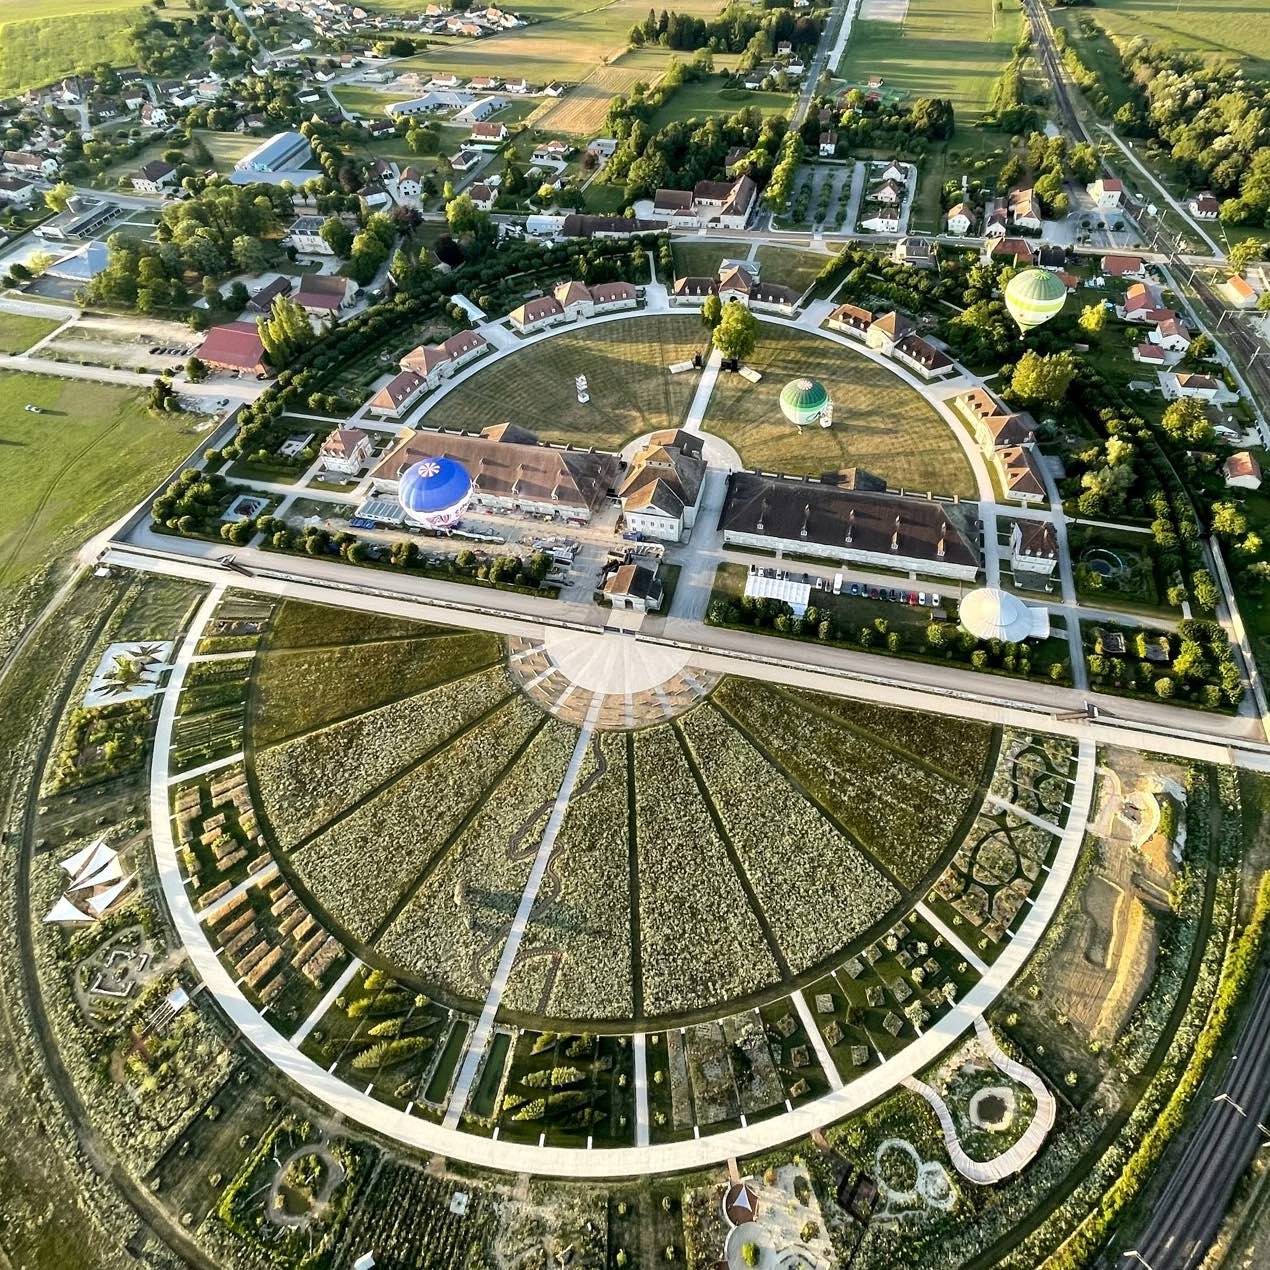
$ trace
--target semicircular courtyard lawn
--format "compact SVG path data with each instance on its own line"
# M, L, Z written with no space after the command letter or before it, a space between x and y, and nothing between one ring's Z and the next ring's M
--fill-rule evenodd
M772 1000L852 957L928 891L977 816L997 758L996 729L971 721L935 718L725 677L708 700L668 725L596 734L587 751L503 997L503 1009L519 1020L621 1031L636 1022L716 1017L741 1003ZM375 622L343 641L277 638L311 623L303 606L286 604L269 643L257 658L247 753L256 804L275 860L310 911L349 948L430 997L467 1009L487 995L578 732L542 711L505 673L505 650L488 634Z
M927 400L890 370L857 352L809 331L761 322L759 343L746 364L763 375L758 385L739 375L720 374L702 423L703 430L718 435L736 448L745 463L756 469L817 477L857 466L885 479L892 487L972 498L977 494L973 471L956 434ZM780 391L791 379L816 378L826 386L833 404L833 424L831 428L808 427L800 432L785 420L779 406Z
M668 367L706 349L707 336L698 316L656 314L562 330L495 361L449 391L425 412L423 426L456 428L471 431L508 421L532 431L543 441L618 451L629 441L656 429L678 427L684 420L699 379L699 373L671 374ZM590 400L585 406L577 402L576 376L586 375Z

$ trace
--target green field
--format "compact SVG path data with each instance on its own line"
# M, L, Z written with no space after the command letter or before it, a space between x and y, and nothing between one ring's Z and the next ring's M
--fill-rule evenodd
M61 323L57 321L41 318L0 312L0 353L13 355L24 352L33 344L56 329Z
M801 292L811 285L817 276L831 261L831 254L816 252L765 244L759 247L755 257L762 281L788 286Z
M785 115L791 110L795 99L791 94L774 92L748 91L742 88L725 88L726 77L717 75L709 80L685 84L672 93L668 101L653 117L651 127L659 129L674 121L689 119L731 115L744 108L755 107L769 115Z
M947 97L952 100L957 118L964 122L978 117L988 104L993 82L1010 58L1012 46L1019 34L1021 15L1017 7L997 8L1001 0L909 0L906 16L901 24L873 21L856 21L837 75L852 84L864 82L872 75L882 75L885 89L898 89L914 96Z
M195 134L207 148L212 157L214 168L223 174L233 170L234 164L261 143L261 137L230 132L222 132L199 130Z
M640 317L558 334L478 372L441 399L423 420L424 426L456 427L471 431L507 421L529 428L542 440L615 449L648 431L680 425L698 382L696 374L669 375L668 364L687 359L705 346L706 333L696 315ZM578 405L573 381L579 373L587 376L591 402Z
M738 375L720 375L701 426L733 444L747 465L763 470L817 476L857 465L905 489L975 497L973 473L956 436L921 396L890 372L848 349L808 332L765 324L757 350L746 362L764 376L757 386ZM777 399L786 382L804 376L821 380L833 401L833 427L804 429L802 435L782 417Z
M52 558L74 547L139 501L192 449L198 439L183 416L160 420L144 411L139 393L118 387L41 375L0 373L0 584L0 600L8 599L7 592ZM28 403L38 405L44 413L36 415L22 409Z
M1254 75L1270 74L1270 12L1261 0L1145 0L1100 0L1095 9L1087 11L1113 35L1127 39L1140 35L1202 53L1250 60Z
M131 60L130 46L126 33L141 8L141 0L48 0L48 4L29 0L0 0L0 95L13 94L50 83L57 78L103 61L121 65Z
M419 94L403 91L391 91L378 88L352 85L343 85L334 89L334 94L344 107L351 112L371 118L377 119L385 116L386 108L391 104L412 98Z

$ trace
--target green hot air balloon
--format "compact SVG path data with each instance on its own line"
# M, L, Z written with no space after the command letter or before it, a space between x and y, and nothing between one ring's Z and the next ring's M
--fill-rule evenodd
M820 382L807 378L801 378L788 382L780 393L780 407L787 420L799 427L822 423L830 403L828 392Z
M1038 268L1028 268L1013 276L1005 287L1005 300L1008 311L1024 333L1046 322L1058 314L1063 308L1067 293L1065 285L1054 273Z

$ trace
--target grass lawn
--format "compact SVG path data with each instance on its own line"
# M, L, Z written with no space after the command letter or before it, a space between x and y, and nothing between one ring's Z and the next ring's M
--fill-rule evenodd
M772 245L763 245L758 248L755 259L760 269L760 275L763 281L792 287L801 292L805 290L831 261L832 255Z
M139 393L122 388L49 376L1 373L0 382L0 493L0 597L53 557L77 545L137 502L194 447L197 438L182 415L162 420L146 413ZM38 415L23 411L26 403L38 404L45 413Z
M420 94L401 91L388 90L370 86L342 85L333 90L336 97L349 111L376 119L385 116L387 106L393 103L411 99Z
M12 355L22 353L33 344L56 329L61 323L50 319L7 313L0 313L0 353Z
M678 426L685 416L699 377L694 373L670 376L667 365L686 359L705 346L705 332L697 316L657 316L628 319L559 334L483 369L438 401L424 418L424 426L444 426L475 430L509 420L536 433L541 440L586 445L612 451L648 431ZM591 400L586 406L577 404L574 383L577 374L587 375Z
M1164 0L1101 0L1093 14L1113 35L1127 39L1139 35L1202 53L1248 60L1250 72L1259 76L1270 73L1270 24L1264 4L1259 0Z
M262 141L262 137L235 133L200 130L195 134L206 146L212 157L214 167L222 174L232 171L236 162L257 147Z
M733 243L717 243L676 239L671 243L676 277L716 277L723 259L743 259L748 256L749 245L743 242Z
M737 375L720 374L702 426L731 442L748 465L764 470L814 476L857 465L887 480L890 485L973 498L976 492L972 471L956 436L924 399L889 371L850 350L805 331L763 324L759 345L747 363L764 376L757 386ZM784 420L778 405L779 395L786 382L803 376L819 379L828 389L834 408L833 427L798 430Z
M4 0L0 19L0 95L9 95L44 85L75 70L103 62L124 66L132 60L127 31L139 14L142 0L48 0L47 4L29 0Z
M887 88L914 95L951 98L957 118L964 121L978 117L986 109L993 82L1009 59L1020 28L1020 9L998 10L995 0L909 0L904 21L900 24L867 20L855 23L837 76L855 84L875 74L882 76Z
M686 84L677 89L662 108L653 117L651 126L655 131L676 120L731 115L745 107L758 107L765 115L787 115L796 100L791 94L774 92L748 91L742 88L725 88L726 76L717 75L706 81Z

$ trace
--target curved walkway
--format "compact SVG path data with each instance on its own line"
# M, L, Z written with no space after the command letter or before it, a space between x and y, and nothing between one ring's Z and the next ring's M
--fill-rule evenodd
M1034 1071L1012 1059L1002 1051L986 1021L979 1015L974 1022L977 1038L995 1066L1014 1081L1027 1087L1036 1098L1036 1108L1028 1127L1015 1144L991 1160L977 1161L970 1158L961 1146L954 1121L946 1104L937 1091L915 1077L906 1078L902 1084L923 1097L932 1107L940 1124L946 1148L954 1166L963 1177L982 1186L997 1183L1021 1171L1037 1154L1055 1121L1056 1103L1049 1089Z
M688 1170L767 1150L821 1128L863 1108L933 1062L981 1016L1020 969L1054 915L1076 861L1090 805L1094 772L1094 744L1081 741L1068 823L1046 881L1018 932L985 974L953 1008L912 1044L856 1080L785 1114L738 1129L673 1143L592 1150L532 1146L489 1139L408 1115L349 1086L308 1058L254 1008L217 956L193 908L180 871L172 826L168 767L180 693L201 635L227 587L222 583L208 592L181 644L160 709L151 762L150 810L156 866L171 919L194 967L228 1019L265 1058L313 1097L354 1123L414 1147L487 1168L549 1176L581 1178L632 1177Z

